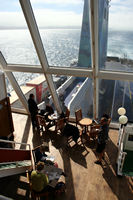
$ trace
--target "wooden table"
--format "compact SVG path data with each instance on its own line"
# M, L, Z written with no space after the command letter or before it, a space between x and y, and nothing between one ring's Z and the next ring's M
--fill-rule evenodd
M93 121L89 118L84 118L80 120L79 123L80 125L85 127L85 133L87 133L87 128L92 122Z
M58 119L59 116L55 113L51 115L48 115L48 119L53 121Z

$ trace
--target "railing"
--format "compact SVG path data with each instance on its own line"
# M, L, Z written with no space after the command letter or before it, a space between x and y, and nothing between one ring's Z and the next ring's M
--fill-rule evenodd
M117 162L117 173L118 175L122 175L122 171L125 159L125 157L127 154L127 153L123 151L123 142L121 142L119 148Z
M87 116L89 109L89 103L93 102L91 101L92 91L90 90L89 92L88 88L90 83L89 84L90 79L87 78L83 83L79 89L78 87L78 89L74 95L73 96L71 100L68 105L69 110L71 111L71 115L74 116L75 116L75 111L80 108L82 108L82 110L83 116ZM90 93L91 95L89 95Z
M12 141L4 140L0 139L1 144L3 144L3 149L1 146L0 149L0 168L1 174L0 172L0 177L8 176L9 175L16 174L20 172L24 172L26 168L33 167L32 156L32 154L30 144L22 143L20 143ZM21 148L23 144L25 147L25 149L19 149L21 145ZM6 146L4 148L4 144L5 142ZM26 150L26 147L28 147L28 150Z

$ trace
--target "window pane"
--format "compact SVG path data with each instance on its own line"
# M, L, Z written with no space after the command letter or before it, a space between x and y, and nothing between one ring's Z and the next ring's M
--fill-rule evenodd
M128 71L133 71L133 60L132 62L133 56L133 42L132 44L133 38L133 22L132 24L133 18L133 2L131 1L121 1L115 0L117 1L111 1L110 4L111 5L109 9L109 26L108 43L108 47L106 68L107 70Z
M133 114L132 116L133 110L133 83L128 81L124 81L116 80L117 81L109 80L100 80L99 83L99 118L104 114L106 113L110 115L112 119L113 122L118 122L119 117L118 112L117 113L118 108L123 107L126 109L126 116L127 116L129 121L132 122L133 122Z
M26 24L24 16L20 6L19 1L4 1L1 6L0 9L0 28L1 26L0 33L0 50L4 56L7 62L7 63L20 64L39 64L39 63L35 49L28 29L27 28L27 24Z
M81 108L82 109L82 113L84 117L92 117L93 115L93 101L92 103L93 95L92 84L92 80L88 78L78 77L67 77L67 81L66 79L65 82L58 87L57 91L63 110L64 108L64 111L66 106L70 111L70 113L71 117L75 117L75 112L76 110ZM61 76L57 78L60 80L61 78Z
M89 8L88 1L76 0L72 1L68 0L64 1L57 0L43 1L40 3L37 1L31 0L34 12L41 35L41 36L46 53L49 65L52 66L63 66L74 67L72 66L86 67L91 66L90 31L89 18ZM84 14L82 13L84 9ZM82 23L83 17L84 19Z
M99 68L104 68L105 66L107 50L107 46L108 30L108 13L109 9L108 0L100 0L99 3L99 10L98 27L98 37L99 45L98 43L99 51Z
M25 73L18 72L14 72L15 79L16 79L21 89L27 100L28 100L29 96L29 94L33 93L35 95L37 104L39 104L43 101L44 101L47 96L49 96L49 92L48 88L44 75L37 74ZM8 92L10 93L10 97L12 106L18 108L23 108L23 106L14 90L9 88L9 81L6 81L7 83Z

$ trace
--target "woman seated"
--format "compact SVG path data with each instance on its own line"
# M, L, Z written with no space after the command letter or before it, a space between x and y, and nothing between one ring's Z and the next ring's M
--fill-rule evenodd
M60 180L61 175L66 176L64 172L63 173L62 169L56 167L51 165L49 166L42 162L38 162L36 166L36 170L32 171L31 175L31 179L32 189L37 192L40 192L44 190L48 191L52 191L54 189L52 185L52 187L49 185L54 184L51 182L55 181L57 181L53 183L58 183L59 178Z
M52 161L48 159L46 153L44 152L49 151L49 147L43 144L37 147L33 150L34 154L35 162L36 165L39 161L43 162L48 165L53 165L58 166L57 163Z
M42 173L41 174L41 169L42 171L44 167L44 163L42 162L38 162L37 167L36 165L36 170L32 171L31 175L31 179L32 189L37 192L40 192L47 186L49 182L48 177L44 172Z

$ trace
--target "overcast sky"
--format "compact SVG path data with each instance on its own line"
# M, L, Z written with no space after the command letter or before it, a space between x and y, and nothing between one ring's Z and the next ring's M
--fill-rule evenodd
M82 20L83 2L85 1L81 0L31 0L31 4L32 4L35 16L37 20L38 25L41 26L81 26ZM133 30L133 0L111 0L110 4L109 13L109 27L113 29L126 30ZM0 0L0 27L2 26L6 27L9 26L21 27L26 26L26 25L22 11L19 2L19 0Z

